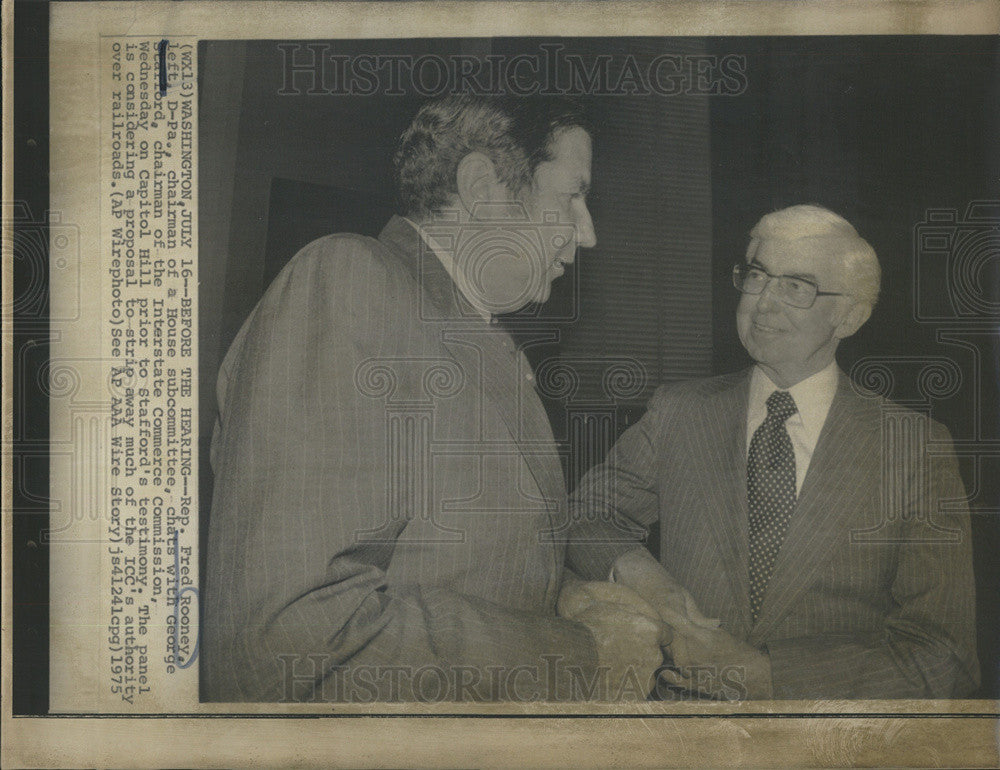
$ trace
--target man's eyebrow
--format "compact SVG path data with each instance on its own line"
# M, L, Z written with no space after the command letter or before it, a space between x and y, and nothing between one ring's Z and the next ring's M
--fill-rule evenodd
M801 279L818 284L818 276L811 273L785 273L781 276ZM755 258L750 261L750 266L756 267L770 274L766 267L758 260Z

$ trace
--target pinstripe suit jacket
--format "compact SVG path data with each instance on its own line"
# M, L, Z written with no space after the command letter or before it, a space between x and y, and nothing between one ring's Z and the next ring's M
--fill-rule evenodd
M536 694L533 672L507 676L519 666L537 667L546 680L551 654L590 677L597 662L593 638L581 624L554 617L565 548L544 535L567 510L564 482L547 417L508 335L463 306L448 275L433 254L421 255L419 234L403 219L393 218L377 240L350 235L327 236L304 248L276 279L241 330L224 360L219 379L220 416L211 448L216 482L210 523L202 665L205 698L226 701L566 697L569 679L561 675Z
M969 519L964 491L948 431L937 423L870 394L860 395L843 374L807 472L786 538L780 550L757 624L752 623L749 603L746 474L746 419L750 372L660 387L651 401L647 414L618 441L604 464L591 470L571 497L571 511L583 519L570 546L569 566L597 580L605 576L612 560L625 549L622 529L661 524L661 562L691 592L706 615L721 618L725 630L754 646L767 647L771 658L775 698L837 698L960 697L974 690L978 683ZM601 522L618 520L617 534ZM949 514L936 514L939 502L946 504ZM619 541L617 545L598 545L601 539Z

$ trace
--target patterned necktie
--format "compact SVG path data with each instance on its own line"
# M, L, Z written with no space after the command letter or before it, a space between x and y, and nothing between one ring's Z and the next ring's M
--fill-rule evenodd
M750 602L754 623L757 619L777 555L783 542L796 501L796 478L795 459L791 441L784 422L798 410L788 391L775 391L766 399L767 416L752 438L749 449L747 473L749 520L749 556Z

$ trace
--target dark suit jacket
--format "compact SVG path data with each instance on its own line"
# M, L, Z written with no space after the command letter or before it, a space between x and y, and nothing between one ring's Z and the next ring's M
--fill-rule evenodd
M203 650L204 693L221 701L567 697L567 677L550 677L551 654L590 677L597 661L593 639L583 625L554 617L565 548L543 534L565 518L566 498L563 477L547 417L510 337L462 305L451 280L432 253L422 254L418 232L395 217L377 240L351 235L329 236L306 246L280 274L242 328L223 363L219 380L220 418L212 444L216 483L210 523ZM532 666L542 684L536 694L533 672L516 671L517 666Z
M758 622L753 625L749 606L746 471L746 420L750 370L737 374L661 387L653 396L647 414L618 441L604 464L590 470L571 499L571 511L583 519L576 532L577 544L570 546L570 566L596 580L606 574L612 560L631 544L621 542L623 529L661 524L661 562L691 592L706 615L721 618L724 630L770 652L775 697L830 698L962 697L975 689L978 681L969 517L950 437L942 425L871 394L860 394L843 374L807 472L787 536L778 555ZM610 539L606 522L614 517L621 525ZM599 545L601 540L619 540L617 545ZM940 502L948 513L936 513Z

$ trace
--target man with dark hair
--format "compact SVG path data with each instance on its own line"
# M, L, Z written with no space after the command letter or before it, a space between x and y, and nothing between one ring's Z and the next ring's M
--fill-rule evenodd
M566 519L566 492L554 441L527 362L493 316L543 301L579 246L594 246L595 236L586 201L591 165L591 137L575 106L559 100L458 97L428 103L402 138L396 160L405 217L393 217L377 240L344 234L325 237L305 247L280 274L240 331L222 365L218 384L220 415L211 447L216 486L210 525L203 655L204 691L209 700L524 700L646 695L669 634L664 625L618 602L622 593L597 593L577 621L554 616L563 577L564 546L554 534Z
M649 598L676 592L676 581L690 590L689 599L722 622L720 628L697 627L662 601L656 608L674 633L668 650L674 666L662 672L663 682L685 690L723 698L959 698L978 687L970 529L966 497L948 430L928 417L856 387L836 365L835 349L866 322L879 294L880 268L874 250L845 219L819 206L799 205L766 215L753 230L745 261L734 268L733 284L742 293L736 317L740 339L756 365L736 374L661 386L642 419L621 437L604 463L589 471L574 493L571 506L584 526L596 531L612 519L641 533L654 521L660 524L660 556L670 575L650 569L630 585ZM569 564L584 576L601 579L629 545L570 547ZM571 605L572 586L560 603Z

